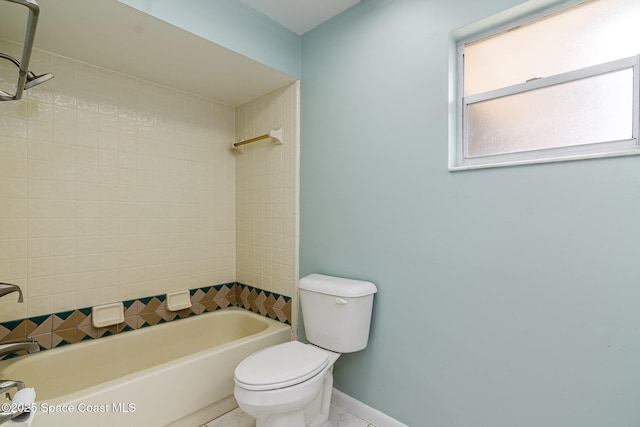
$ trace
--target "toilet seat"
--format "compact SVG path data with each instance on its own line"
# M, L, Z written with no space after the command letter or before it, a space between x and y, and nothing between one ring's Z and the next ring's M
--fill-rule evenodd
M322 371L330 362L328 352L314 346L305 344L296 341L292 341L271 347L255 353L245 359L235 368L235 381L237 385L247 390L272 390L292 386L303 382L313 377Z

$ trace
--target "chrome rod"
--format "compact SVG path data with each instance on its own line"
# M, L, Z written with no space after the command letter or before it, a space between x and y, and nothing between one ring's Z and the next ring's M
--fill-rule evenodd
M9 100L17 100L21 99L23 92L28 81L36 79L35 75L30 78L29 65L34 42L40 9L37 3L33 0L5 0L9 2L25 6L29 9L29 13L24 41L21 61L16 60L3 54L1 57L12 61L19 69L19 77L15 95L12 96L4 91L0 91L0 100L4 101Z

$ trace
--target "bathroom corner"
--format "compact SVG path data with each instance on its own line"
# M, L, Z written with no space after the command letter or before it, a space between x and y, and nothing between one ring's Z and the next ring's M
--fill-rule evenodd
M296 82L236 107L236 133L238 142L282 128L282 145L275 144L268 139L248 145L236 153L236 265L237 281L267 291L291 297L291 312L292 338L297 337L298 313L297 281L298 277L299 206L299 107L300 83Z

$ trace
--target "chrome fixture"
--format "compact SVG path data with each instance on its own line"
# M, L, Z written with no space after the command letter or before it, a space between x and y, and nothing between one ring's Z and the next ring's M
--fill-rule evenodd
M37 75L31 71L27 71L26 80L24 86L24 90L26 90L45 82L53 78L53 74L48 73ZM0 58L6 59L10 61L15 64L19 68L21 68L20 62L16 59L9 55L0 52Z
M0 53L0 58L8 60L18 67L19 71L19 76L15 96L0 90L0 101L8 101L21 99L23 91L53 78L53 75L49 73L38 75L28 70L39 14L39 7L35 0L5 0L10 2L26 6L29 10L29 14L21 61L19 61L9 55Z
M17 285L6 283L4 283L0 282L0 297L1 297L10 293L14 292L18 292L19 295L18 300L19 303L23 303L23 294L21 288Z
M16 391L22 390L25 386L24 382L20 381L12 380L0 380L0 395L9 392L12 388L16 388Z
M9 391L14 388L16 389L16 392L24 389L25 385L23 381L9 380L0 380L0 395L5 394L9 399ZM3 410L0 414L0 425L10 420L22 421L22 418L17 417L28 415L29 412L14 410ZM10 409L10 404L9 407L6 409Z
M28 338L25 340L17 341L6 343L0 344L0 357L21 351L25 351L29 354L35 353L40 351L39 344L32 338ZM0 383L0 393L2 392Z

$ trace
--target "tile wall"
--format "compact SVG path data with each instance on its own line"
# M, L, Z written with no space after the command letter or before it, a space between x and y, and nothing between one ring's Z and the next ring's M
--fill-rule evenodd
M237 280L265 290L293 297L292 321L296 337L298 258L298 197L299 131L298 127L299 107L299 83L295 83L237 107L236 128L238 140L247 139L267 133L271 130L283 127L283 145L278 145L268 139L245 145L242 154L237 154L236 179Z
M55 73L55 79L27 91L24 100L0 103L0 282L18 283L25 292L25 304L17 304L15 294L0 298L0 322L160 294L179 289L189 289L236 281L236 155L228 148L235 137L235 108L42 51L35 51L31 63L32 70ZM292 199L279 193L271 214L290 216ZM281 160L272 160L277 170L273 178L288 186L293 185ZM20 46L0 40L0 51L20 57ZM286 263L292 263L291 227L287 226L287 238L279 239L288 253ZM0 90L14 80L0 69ZM278 282L277 290L289 296L286 286ZM249 260L243 262L254 266L259 263ZM247 279L248 285L261 286ZM277 270L277 279L285 274Z

